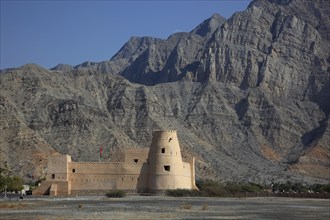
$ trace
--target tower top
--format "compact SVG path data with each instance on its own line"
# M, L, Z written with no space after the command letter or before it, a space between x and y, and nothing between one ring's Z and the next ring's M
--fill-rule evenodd
M177 133L177 131L175 130L156 130L158 131L154 131L153 134L166 133Z
M158 131L154 131L153 134L153 138L163 139L164 138L177 138L177 131L175 130L160 130Z

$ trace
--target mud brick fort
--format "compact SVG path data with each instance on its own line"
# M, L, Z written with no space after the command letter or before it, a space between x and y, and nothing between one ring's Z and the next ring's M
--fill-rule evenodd
M154 193L168 189L197 189L195 182L195 177L194 158L189 159L189 161L183 163L176 130L169 130L167 131L154 131L150 148L130 149L123 150L121 159L117 162L73 162L70 155L51 156L48 160L48 170L46 178L33 192L34 195L50 195L54 196L63 195L74 195L93 194L93 192L97 192L115 189L129 190L144 193Z

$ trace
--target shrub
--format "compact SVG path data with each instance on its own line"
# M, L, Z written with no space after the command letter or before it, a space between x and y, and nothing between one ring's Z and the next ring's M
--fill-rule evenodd
M302 193L310 191L315 192L323 193L324 192L330 192L330 184L318 184L318 183L310 185L302 183L303 182L294 182L288 181L285 183L273 183L272 186L272 191L275 192L295 192Z
M311 190L314 192L322 193L326 192L330 192L330 184L312 184L314 185L310 185L309 188Z
M253 183L242 183L232 182L222 183L210 180L206 180L208 181L199 181L197 184L198 188L200 189L201 193L202 196L215 197L229 197L233 196L237 193L244 192L259 192L263 190L263 188L261 185Z
M224 184L215 181L211 181L209 180L207 181L199 182L198 185L199 190L200 188L201 194L202 196L215 197L230 196L230 192L226 189Z
M206 204L204 204L202 208L200 209L204 211L208 210L208 205Z
M110 198L120 198L126 196L126 192L122 190L110 190L112 191L108 191L106 194L107 197Z
M241 190L239 191L244 192L260 192L264 190L264 187L259 184L253 183L246 183L248 184L244 184L241 186Z
M324 192L330 193L330 183L328 184L323 185L322 190Z
M193 207L192 206L191 204L184 204L184 205L180 207L187 210L189 210Z
M167 196L178 197L190 197L201 196L201 193L197 190L181 189L175 189L171 190L167 190L166 193Z

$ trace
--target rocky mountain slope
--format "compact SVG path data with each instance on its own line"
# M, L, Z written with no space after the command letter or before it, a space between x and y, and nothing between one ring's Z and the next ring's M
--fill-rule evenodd
M216 14L202 23L189 33L176 33L165 39L146 37L133 37L108 61L98 62L86 62L76 66L61 64L50 70L31 64L1 72L0 100L1 130L0 138L1 153L1 167L6 163L15 171L28 178L43 176L47 155L56 152L71 154L75 160L98 160L98 150L100 145L107 149L114 148L149 146L152 131L159 129L177 129L184 156L195 156L197 160L197 178L215 178L221 180L264 182L286 180L315 182L330 180L330 129L329 125L330 99L330 1L270 0L254 0L245 11L236 13L228 21Z

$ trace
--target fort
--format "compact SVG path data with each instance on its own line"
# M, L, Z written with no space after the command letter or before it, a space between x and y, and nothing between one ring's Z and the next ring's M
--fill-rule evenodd
M54 196L63 195L73 195L96 194L103 191L115 189L127 190L142 193L156 193L168 189L197 189L195 182L195 177L194 158L189 159L189 161L183 163L177 133L174 129L165 131L154 131L151 144L149 148L144 148L124 149L121 155L113 155L118 161L106 162L73 162L70 155L62 155L52 156L48 158L48 169L45 181L33 191L33 195L50 195Z

